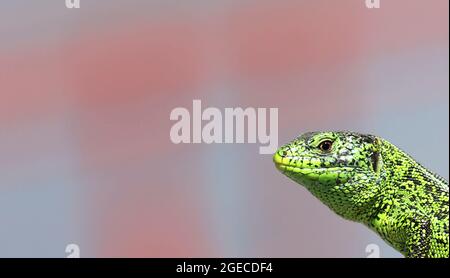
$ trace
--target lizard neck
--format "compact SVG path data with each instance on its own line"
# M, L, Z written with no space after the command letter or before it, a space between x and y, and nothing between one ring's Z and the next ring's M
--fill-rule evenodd
M380 177L381 181L379 184L380 188L376 200L375 208L369 220L369 225L379 231L386 229L382 225L383 221L380 222L380 218L387 217L389 221L397 221L399 215L414 214L419 214L431 217L433 216L448 215L448 183L445 179L433 173L424 167L407 154L387 141L381 140L380 158L382 161L382 165L380 169ZM445 207L447 211L442 211Z
M390 196L396 197L400 199L407 197L415 192L423 194L425 196L416 196L419 198L434 197L442 192L447 192L448 196L448 182L443 178L427 169L417 162L410 156L398 148L387 141L383 140L382 143L381 151L383 183L382 182L383 188L391 192Z

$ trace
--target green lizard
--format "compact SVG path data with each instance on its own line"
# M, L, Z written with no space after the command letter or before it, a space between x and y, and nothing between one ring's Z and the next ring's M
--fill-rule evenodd
M449 191L448 182L425 168L400 149L383 139L375 136L349 132L311 132L302 135L291 142L279 148L273 157L276 167L286 176L305 187L315 196L336 213L346 219L363 223L380 235L386 242L407 257L449 257Z

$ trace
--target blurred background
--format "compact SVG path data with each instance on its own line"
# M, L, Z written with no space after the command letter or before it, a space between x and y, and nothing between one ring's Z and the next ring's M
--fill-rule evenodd
M201 99L203 107L275 107L279 109L279 144L286 143L302 132L314 130L352 130L380 135L402 148L426 166L449 179L449 73L448 0L381 0L381 9L367 9L363 0L243 1L107 0L81 1L81 9L67 9L64 0L1 0L0 5L0 257L64 257L66 245L76 243L83 257L365 257L367 244L378 244L382 258L401 256L365 227L339 218L304 189L286 178L275 169L270 155L259 155L259 144L172 144L169 137L171 110L176 107L192 108L192 99Z

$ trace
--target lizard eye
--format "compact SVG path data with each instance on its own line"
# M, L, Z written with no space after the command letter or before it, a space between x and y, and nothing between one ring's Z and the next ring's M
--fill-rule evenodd
M333 142L330 140L325 140L321 142L318 146L320 150L324 152L328 152L331 151L332 146Z

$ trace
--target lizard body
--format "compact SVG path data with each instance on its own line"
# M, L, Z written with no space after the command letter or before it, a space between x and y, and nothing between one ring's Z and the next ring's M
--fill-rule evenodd
M273 157L276 167L286 176L305 187L316 197L336 213L346 219L362 223L380 235L383 239L406 257L449 257L449 190L447 181L425 168L404 152L389 142L379 137L351 132L310 132L302 135L291 142L279 148Z

